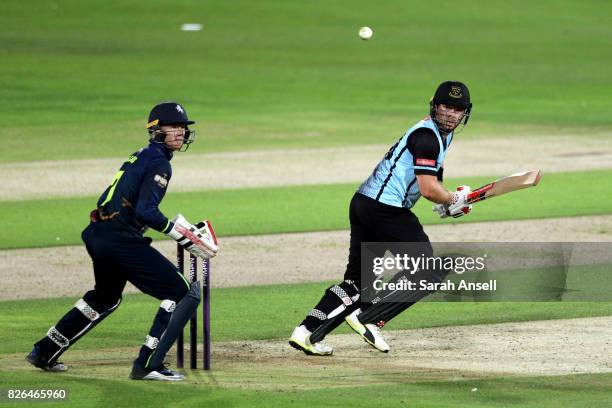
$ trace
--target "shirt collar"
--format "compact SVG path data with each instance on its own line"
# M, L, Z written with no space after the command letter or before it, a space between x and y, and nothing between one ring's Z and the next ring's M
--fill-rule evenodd
M154 142L150 142L150 146L158 150L163 153L163 154L169 162L173 157L173 153L164 143L156 142L152 141Z

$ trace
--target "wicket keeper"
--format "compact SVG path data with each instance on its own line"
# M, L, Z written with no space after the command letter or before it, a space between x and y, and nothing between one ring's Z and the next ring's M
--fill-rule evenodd
M180 214L170 221L158 208L165 194L172 174L170 161L176 151L185 151L195 138L195 131L188 127L196 122L189 120L183 105L173 102L164 102L155 106L150 113L148 122L149 144L132 155L125 161L97 202L97 208L91 212L89 224L81 234L93 264L95 287L84 295L36 344L26 360L36 367L53 372L65 371L69 368L58 360L67 349L117 309L121 302L123 289L128 281L145 293L158 299L160 305L150 330L133 365L130 378L137 380L181 381L184 376L167 368L164 363L164 357L200 303L200 289L198 281L191 284L179 272L176 266L150 245L152 240L142 234L150 227L171 237L194 255L206 259L217 255L218 247L212 229L207 223L191 224Z
M370 176L359 188L352 198L349 209L351 230L348 262L343 281L326 289L321 299L294 330L288 342L291 346L310 355L324 356L333 354L333 349L322 342L323 338L345 320L368 344L383 352L389 352L389 347L381 335L380 330L384 324L415 303L405 302L362 304L360 300L361 270L361 242L421 242L432 252L428 237L418 219L411 209L422 196L435 204L434 209L443 217L451 216L458 217L468 214L472 207L465 201L471 189L467 186L460 186L453 192L445 190L441 184L443 173L443 162L453 140L454 132L460 124L466 125L471 113L472 105L467 85L457 81L446 81L439 85L430 103L430 115L413 126L392 146Z

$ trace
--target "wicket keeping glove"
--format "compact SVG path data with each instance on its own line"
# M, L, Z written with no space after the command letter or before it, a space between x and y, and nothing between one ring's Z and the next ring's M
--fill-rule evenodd
M191 253L203 259L208 259L217 255L219 247L218 242L211 224L206 220L194 225L190 223L179 213L172 221L174 225L172 229L166 234L175 240L185 249Z

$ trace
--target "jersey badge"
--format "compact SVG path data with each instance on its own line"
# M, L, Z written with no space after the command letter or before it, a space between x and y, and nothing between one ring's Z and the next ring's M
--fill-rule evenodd
M163 175L156 174L154 178L154 180L160 187L165 189L166 188L168 183L167 174L165 173L161 174Z

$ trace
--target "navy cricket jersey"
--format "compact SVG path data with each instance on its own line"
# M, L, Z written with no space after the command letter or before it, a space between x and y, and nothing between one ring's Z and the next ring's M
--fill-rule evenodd
M99 198L97 204L100 223L112 226L112 230L125 236L134 236L141 237L147 226L166 234L172 227L172 223L161 212L158 207L165 194L172 172L170 161L173 153L164 145L160 143L152 142L146 147L141 149L129 157L115 175L110 185Z

